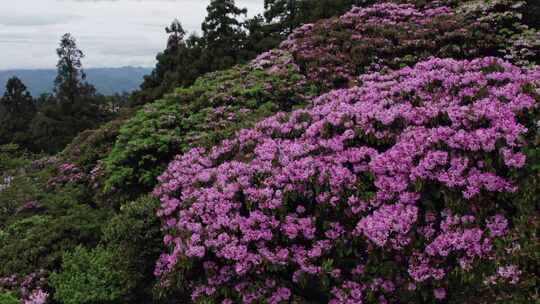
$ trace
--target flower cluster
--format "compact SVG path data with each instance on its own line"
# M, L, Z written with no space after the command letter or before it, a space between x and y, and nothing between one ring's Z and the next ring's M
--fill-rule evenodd
M498 33L505 36L501 43L502 54L504 58L513 62L521 66L528 66L540 63L538 54L540 54L540 33L537 29L531 28L525 24L527 22L523 15L528 10L527 1L513 0L493 0L489 1L465 1L458 9L458 13L477 19L478 21L485 22L492 24L494 28L498 28Z
M492 285L497 284L498 281L507 282L511 284L516 284L519 282L519 278L522 272L519 269L516 265L509 265L507 266L502 266L498 267L497 272L497 273L491 276L487 277L485 281L484 282L485 284Z
M0 192L1 192L8 188L11 184L13 180L13 176L8 176L10 175L6 176L5 176L1 179L0 180Z
M43 205L38 201L32 200L33 201L28 201L26 202L17 209L17 213L25 212L30 211L36 211L41 210L43 209Z
M256 58L249 63L252 68L266 71L269 75L277 75L290 72L291 69L296 72L300 73L300 67L294 63L294 59L292 55L286 51L280 49L276 49L265 52L261 54Z
M36 171L44 169L48 167L55 166L57 165L60 160L57 156L54 156L50 157L46 157L33 161L30 166L31 169Z
M56 167L57 172L56 176L52 177L48 182L48 187L52 188L61 185L68 183L75 183L80 181L86 178L86 174L77 166L71 163L62 163Z
M229 303L252 303L265 298L271 303L287 302L296 297L331 301L335 303L359 303L373 296L381 301L396 301L398 293L414 293L417 285L431 286L434 300L446 299L445 279L450 272L473 270L476 262L488 259L494 239L505 234L509 224L497 201L497 193L513 193L517 188L510 173L525 165L522 138L534 124L524 120L525 114L537 111L537 89L540 84L540 70L525 71L499 59L485 58L469 61L432 58L415 66L386 74L375 73L361 76L358 87L334 91L315 99L309 108L288 113L280 113L258 123L255 128L238 131L237 137L211 149L195 148L175 159L159 179L160 184L153 193L162 200L158 216L162 219L165 245L168 249L158 261L155 272L167 285L177 272L182 273L195 301L211 298ZM483 212L476 207L481 202Z
M13 275L6 277L0 277L0 292L14 292L20 296L21 302L23 304L44 304L48 298L49 294L43 290L46 283L45 278L45 271L41 270L23 277L20 277Z
M513 36L511 40L511 44L505 51L506 55L505 56L506 59L515 61L519 64L525 66L534 64L538 59L538 54L540 54L540 32L536 30L532 29L528 29L521 34Z

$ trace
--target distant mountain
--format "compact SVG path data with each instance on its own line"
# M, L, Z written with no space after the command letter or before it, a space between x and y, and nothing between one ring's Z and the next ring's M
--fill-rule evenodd
M100 93L107 95L115 93L128 92L137 89L143 80L143 76L151 73L152 68L130 67L123 67L119 68L95 68L85 69L87 76L87 81L95 86ZM0 70L0 94L4 94L5 84L10 77L15 76L19 77L28 88L32 95L36 97L43 93L52 92L53 85L57 71L54 69L43 69L29 70Z

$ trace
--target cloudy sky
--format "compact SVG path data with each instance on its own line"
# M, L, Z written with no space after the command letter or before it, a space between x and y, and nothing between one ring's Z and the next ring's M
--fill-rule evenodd
M79 46L84 52L86 56L83 62L85 67L153 66L156 53L165 48L166 38L164 29L174 18L178 18L189 33L199 31L200 25L206 14L206 7L211 0L6 0L0 11L0 70L15 69L54 68L57 59L55 52L58 42L63 33L70 32L76 37ZM237 0L237 5L248 8L248 17L263 11L263 0Z

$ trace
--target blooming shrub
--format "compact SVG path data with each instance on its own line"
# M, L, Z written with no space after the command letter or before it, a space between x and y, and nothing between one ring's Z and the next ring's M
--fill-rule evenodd
M61 155L63 161L72 163L76 165L86 172L90 172L95 167L96 163L106 157L111 151L111 149L118 136L119 130L122 125L126 123L127 117L131 117L133 110L123 110L125 113L120 117L103 125L98 129L94 130L86 130L82 132L76 137L72 141L62 152Z
M455 275L486 271L499 238L505 235L512 224L508 219L510 197L517 189L517 175L526 162L524 140L536 126L539 100L540 69L525 71L499 59L484 58L470 61L432 59L385 75L377 73L360 76L358 88L334 91L315 100L312 106L289 114L280 113L238 133L237 137L211 149L195 148L175 159L159 179L160 184L153 192L162 202L159 214L165 234L164 245L170 249L159 258L155 271L166 287L178 280L190 289L194 302L253 303L263 299L270 303L296 301L346 303L411 301L420 298L427 302L450 298ZM518 269L512 270L502 269L505 278L514 279Z
M178 89L164 99L149 105L140 111L121 128L118 138L110 154L105 158L104 165L105 187L107 191L122 189L127 191L140 193L153 188L156 178L179 150L188 150L192 144L211 146L226 138L233 136L236 131L280 110L289 110L293 107L304 103L306 99L315 94L312 89L305 85L304 79L295 66L283 60L278 59L282 64L279 69L268 71L259 66L239 66L227 71L212 73L201 78L191 87Z
M466 1L457 8L457 12L469 19L491 24L498 35L504 37L498 47L501 53L504 58L522 66L527 66L540 63L538 56L540 53L540 33L537 29L530 27L531 22L527 16L534 7L533 1L507 0L492 0L488 1Z
M15 294L19 294L22 304L44 304L49 296L43 289L46 284L45 277L46 273L43 269L38 272L32 273L24 277L20 277L16 275L12 275L8 277L0 277L0 293ZM8 304L10 299L8 296L6 300Z
M309 81L328 88L350 86L357 76L365 72L401 68L432 56L462 59L471 59L483 56L505 55L519 63L527 63L536 59L540 51L531 40L534 35L527 34L527 38L522 34L527 28L519 25L521 21L517 12L512 12L507 0L498 0L487 3L480 1L461 1L462 8L451 9L447 7L432 5L420 10L412 4L379 3L369 7L356 7L341 17L321 21L314 24L307 24L295 30L281 46L282 49L292 53L296 63L306 75Z
M366 8L355 8L343 16L306 25L294 31L279 49L264 53L247 65L207 75L198 79L192 87L178 89L173 93L141 110L122 127L113 149L105 159L103 167L103 181L105 192L120 191L135 193L143 193L155 186L155 179L178 150L186 151L194 145L209 147L231 137L236 131L280 110L289 110L295 106L302 105L307 98L333 89L354 86L359 75L367 71L384 71L414 64L431 56L467 59L490 55L507 55L509 59L524 63L534 62L538 49L527 47L534 44L534 34L521 35L523 29L512 26L505 28L507 24L520 23L514 14L503 17L499 16L499 7L509 10L508 0L496 0L497 4L480 4L454 10L456 1L441 1L422 6L423 1L396 1L401 2L414 2L419 8L412 4L380 3ZM484 13L489 16L477 22ZM442 5L453 5L451 9Z
M48 187L52 188L69 183L76 183L81 181L86 178L86 174L78 167L74 164L70 163L62 163L56 166L56 175L49 179L48 183Z

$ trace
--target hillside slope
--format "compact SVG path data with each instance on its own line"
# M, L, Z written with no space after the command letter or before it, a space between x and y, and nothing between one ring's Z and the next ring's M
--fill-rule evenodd
M478 1L443 1L450 7L384 3L352 10L345 15L300 27L277 49L261 55L251 63L201 77L192 87L176 89L165 97L96 130L83 132L58 156L39 159L7 145L0 150L0 176L7 178L0 186L0 295L28 299L46 294L52 303L258 303L264 300L270 303L393 303L405 298L409 303L468 302L530 303L537 300L537 239L540 145L538 126L539 81L540 37L537 30L526 27L515 1L497 0L485 5Z

